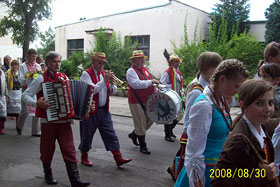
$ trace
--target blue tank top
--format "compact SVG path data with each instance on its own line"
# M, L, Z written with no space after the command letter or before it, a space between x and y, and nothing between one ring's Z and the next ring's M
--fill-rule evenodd
M205 165L209 164L211 165L216 163L222 150L224 142L225 142L228 136L228 134L230 130L228 127L226 122L223 117L222 113L217 110L214 104L212 104L213 108L212 121L209 133L208 133L206 146L205 150L203 154L205 158ZM195 101L194 104L201 100L207 99L205 95L201 94ZM231 126L229 117L226 117L226 118Z

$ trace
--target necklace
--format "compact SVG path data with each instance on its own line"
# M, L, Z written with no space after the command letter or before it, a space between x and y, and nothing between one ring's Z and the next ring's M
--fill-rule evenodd
M211 99L219 111L220 111L230 131L232 131L232 127L233 126L229 125L232 124L232 121L229 108L227 104L224 99L223 97L221 100L221 102L224 108L223 108L222 109L219 105L219 103L214 93L210 87L209 88L211 92L213 97L212 97L210 96ZM224 111L225 108L225 110L230 120L230 124L229 124L228 120L226 118ZM214 97L214 100L215 100L217 104L215 104L216 103L213 100Z

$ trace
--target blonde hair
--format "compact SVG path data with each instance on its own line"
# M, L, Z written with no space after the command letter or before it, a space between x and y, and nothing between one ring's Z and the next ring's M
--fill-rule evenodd
M15 59L13 61L12 59L11 65L15 65L13 64L18 65L19 65L19 61Z
M236 59L229 59L221 62L216 69L215 73L214 73L210 79L211 82L214 87L217 86L219 77L222 75L223 75L227 78L225 79L234 79L237 75L241 75L242 77L247 78L249 77L249 73L247 69L243 64L242 62Z

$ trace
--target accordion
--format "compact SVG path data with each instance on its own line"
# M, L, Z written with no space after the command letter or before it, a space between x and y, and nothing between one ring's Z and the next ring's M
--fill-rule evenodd
M78 80L61 80L57 82L52 82L42 83L42 89L44 97L48 100L50 104L50 108L46 109L47 117L47 121L53 121L70 119L85 120L88 116L89 110L89 106L92 102L93 94L93 87L85 82Z

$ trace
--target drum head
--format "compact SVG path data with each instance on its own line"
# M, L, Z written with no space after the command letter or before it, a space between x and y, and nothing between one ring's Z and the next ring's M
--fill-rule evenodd
M177 116L180 111L180 110L177 109L181 107L181 100L177 93L172 90L171 90L164 93L155 93L150 96L147 101L146 105L147 111L147 115L153 122L161 124L166 124L172 122Z

